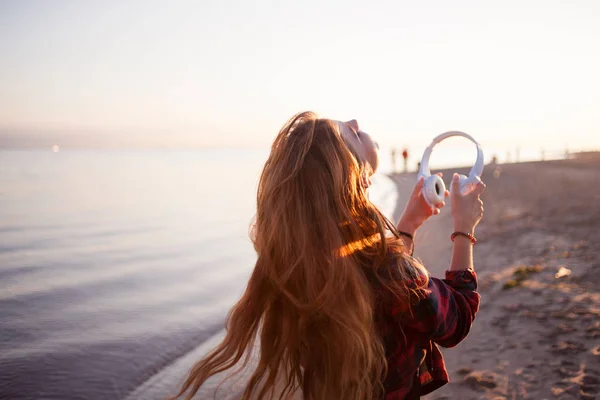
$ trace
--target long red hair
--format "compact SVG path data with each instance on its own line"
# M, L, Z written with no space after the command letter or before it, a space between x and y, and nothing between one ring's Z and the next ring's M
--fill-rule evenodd
M378 279L383 285L374 285L369 276L379 276L380 267L390 267L383 261L402 258L402 245L394 226L368 198L361 179L369 167L346 142L333 121L318 118L314 113L306 112L295 115L285 124L274 141L259 182L256 215L252 231L252 237L258 258L245 292L228 316L226 336L219 346L193 367L176 398L191 399L209 377L246 363L258 337L257 365L245 387L242 398L289 398L296 390L301 390L305 399L317 400L330 399L361 400L379 398L383 395L382 381L386 373L385 350L375 324L375 297L378 290L389 290L400 304L408 305L416 291L405 283L415 275L408 263L397 263L396 279L391 282ZM275 387L277 380L283 381L282 390L276 394Z

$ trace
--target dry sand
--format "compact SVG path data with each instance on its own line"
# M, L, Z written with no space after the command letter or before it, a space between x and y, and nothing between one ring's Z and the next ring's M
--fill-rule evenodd
M600 153L591 153L568 160L486 166L483 178L488 187L484 195L484 218L476 230L475 267L479 277L479 290L482 296L481 307L469 336L457 348L443 350L452 382L425 398L431 400L454 399L474 400L483 399L600 399L600 255L597 250L600 239ZM434 276L442 276L450 261L452 224L449 201L441 215L429 220L417 235L415 255L419 256ZM406 199L416 180L415 174L398 174L391 176L398 185L401 201ZM453 171L445 171L444 181L449 183ZM561 267L571 275L555 277ZM396 213L396 219L404 206L402 201Z

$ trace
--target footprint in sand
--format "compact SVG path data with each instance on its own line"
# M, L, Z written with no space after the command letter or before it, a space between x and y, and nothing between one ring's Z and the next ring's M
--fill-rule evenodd
M556 326L556 333L559 334L564 334L573 332L577 330L574 326L564 323L560 323L560 324Z
M579 353L585 351L586 347L582 343L567 341L556 343L551 346L551 352L559 354L567 355Z
M498 385L498 381L499 375L491 371L483 370L485 371L474 371L467 374L464 378L464 383L472 389L482 392L488 389L495 389Z
M584 366L580 368L571 368L576 367L575 363L570 362L563 360L562 365L569 367L570 371L562 368L559 374L565 379L555 383L551 393L559 398L563 398L564 395L570 395L574 396L579 395L578 399L595 399L597 394L600 394L600 374L597 370Z
M560 363L557 363L554 372L558 374L562 378L569 378L578 375L580 369L579 365L574 362L567 360L561 360Z
M600 379L596 376L591 375L587 374L582 377L581 382L578 382L581 392L582 398L589 398L594 399L596 394L600 394ZM586 396L592 396L590 397L584 397Z
M586 337L591 339L595 339L600 338L600 321L596 322L586 329Z

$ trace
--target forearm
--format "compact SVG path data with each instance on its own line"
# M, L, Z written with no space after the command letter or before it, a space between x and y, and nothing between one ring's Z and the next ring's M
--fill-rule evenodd
M403 215L400 219L400 220L396 226L397 230L403 232L407 233L414 237L418 228L415 224Z
M456 236L454 242L453 249L452 258L449 270L454 271L466 269L473 269L473 245L468 237L461 236Z

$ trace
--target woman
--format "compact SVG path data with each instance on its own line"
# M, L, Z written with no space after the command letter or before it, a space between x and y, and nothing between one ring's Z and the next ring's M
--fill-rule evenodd
M466 336L479 305L473 268L471 235L482 216L483 208L479 196L485 188L482 182L471 194L464 196L453 190L452 209L455 231L462 233L455 239L453 255L445 281L431 277L422 265L411 257L415 232L429 216L439 213L444 203L430 209L421 194L422 181L418 182L397 228L368 200L367 189L379 163L377 147L369 135L360 130L356 120L346 123L318 118L311 112L296 115L287 122L274 141L258 186L257 213L252 236L258 259L244 294L229 314L226 337L219 346L194 366L177 397L191 399L208 377L245 365L254 356L256 365L241 395L243 399L398 399L418 398L449 381L438 346L454 346ZM455 175L452 185L459 185Z

